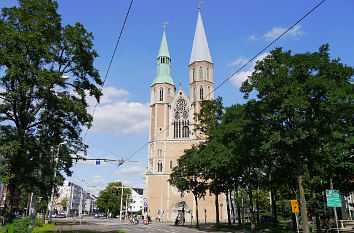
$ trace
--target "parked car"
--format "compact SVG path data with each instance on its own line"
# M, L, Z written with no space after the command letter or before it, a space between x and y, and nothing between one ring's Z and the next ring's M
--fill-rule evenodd
M65 218L66 216L66 214L64 213L59 213L55 216L58 218Z

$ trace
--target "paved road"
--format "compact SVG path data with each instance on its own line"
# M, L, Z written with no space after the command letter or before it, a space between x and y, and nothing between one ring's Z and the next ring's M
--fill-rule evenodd
M141 232L148 233L190 233L195 231L194 229L190 229L177 226L172 225L174 224L162 223L156 223L154 222L147 225L141 224L143 223L137 224L130 224L124 220L121 224L118 219L108 220L110 219L104 220L106 219L99 219L93 221L95 224L107 226L114 229L118 230L122 230L128 233L143 233Z
M81 221L85 222L89 222L92 224L74 225L60 225L56 226L56 230L89 230L97 232L112 232L116 231L121 230L128 233L184 233L199 232L197 233L206 232L211 232L210 225L203 225L200 226L204 229L199 229L191 228L189 224L188 227L174 226L173 223L160 223L154 222L147 225L141 224L143 223L137 224L130 224L126 221L119 222L119 219L103 219L105 218L95 219L90 217L86 217ZM243 232L241 231L237 231L221 231L224 232ZM76 219L77 224L80 220ZM65 219L72 221L74 219Z

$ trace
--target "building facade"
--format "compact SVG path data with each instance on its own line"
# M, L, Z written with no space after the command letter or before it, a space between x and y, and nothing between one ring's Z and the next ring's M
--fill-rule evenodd
M84 212L86 204L86 193L81 186L65 180L62 186L59 187L59 195L54 201L54 210L55 210L60 213L66 213L67 216L76 216L81 214ZM65 203L64 207L63 203Z
M168 183L169 176L179 157L183 154L185 150L204 141L205 139L198 130L194 129L194 114L200 111L200 101L214 99L213 92L214 88L213 75L213 65L204 28L200 11L199 10L191 55L188 68L189 74L189 96L181 87L177 90L171 76L171 58L169 54L165 29L164 30L157 60L157 74L151 86L151 98L150 133L148 155L148 166L146 176L146 187L147 191L145 195L148 205L148 214L153 218L160 218L165 221L172 221L184 211L186 221L191 221L196 215L196 206L193 195L189 193L182 194L174 187ZM215 197L207 195L205 198L198 201L199 211L199 219L207 221L215 221ZM219 198L221 219L226 217L226 211L225 198L221 195Z
M141 188L131 188L131 194L130 199L131 197L131 202L129 205L128 211L130 214L135 213L139 212L137 211L142 211L143 207L143 189Z
M97 208L96 203L97 197L93 195L92 195L89 193L87 193L85 199L86 197L86 202L84 212L84 214L91 215L97 212Z

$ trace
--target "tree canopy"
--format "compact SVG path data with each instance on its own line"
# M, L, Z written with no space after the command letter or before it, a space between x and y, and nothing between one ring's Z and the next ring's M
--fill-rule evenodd
M88 104L86 100L86 96L93 96L98 100L102 93L97 85L102 84L99 74L93 63L98 54L93 48L93 37L92 33L87 32L83 25L77 22L74 26L69 25L63 26L61 22L61 17L57 12L58 6L57 2L49 0L18 0L18 6L7 8L3 8L0 19L0 144L1 165L0 172L1 181L7 185L9 192L9 203L11 207L15 193L34 191L45 198L49 197L52 188L61 178L59 171L64 171L67 175L71 174L72 159L70 154L85 153L87 146L83 144L80 134L84 126L89 127L92 121L92 117L87 111ZM57 182L53 178L55 165L58 171Z

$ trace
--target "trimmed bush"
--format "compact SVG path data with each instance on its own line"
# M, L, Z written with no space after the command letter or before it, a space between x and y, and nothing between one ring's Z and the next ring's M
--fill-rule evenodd
M29 218L15 218L12 223L6 225L2 227L1 232L2 233L30 233L31 231L32 230L28 227L31 225L31 222Z

